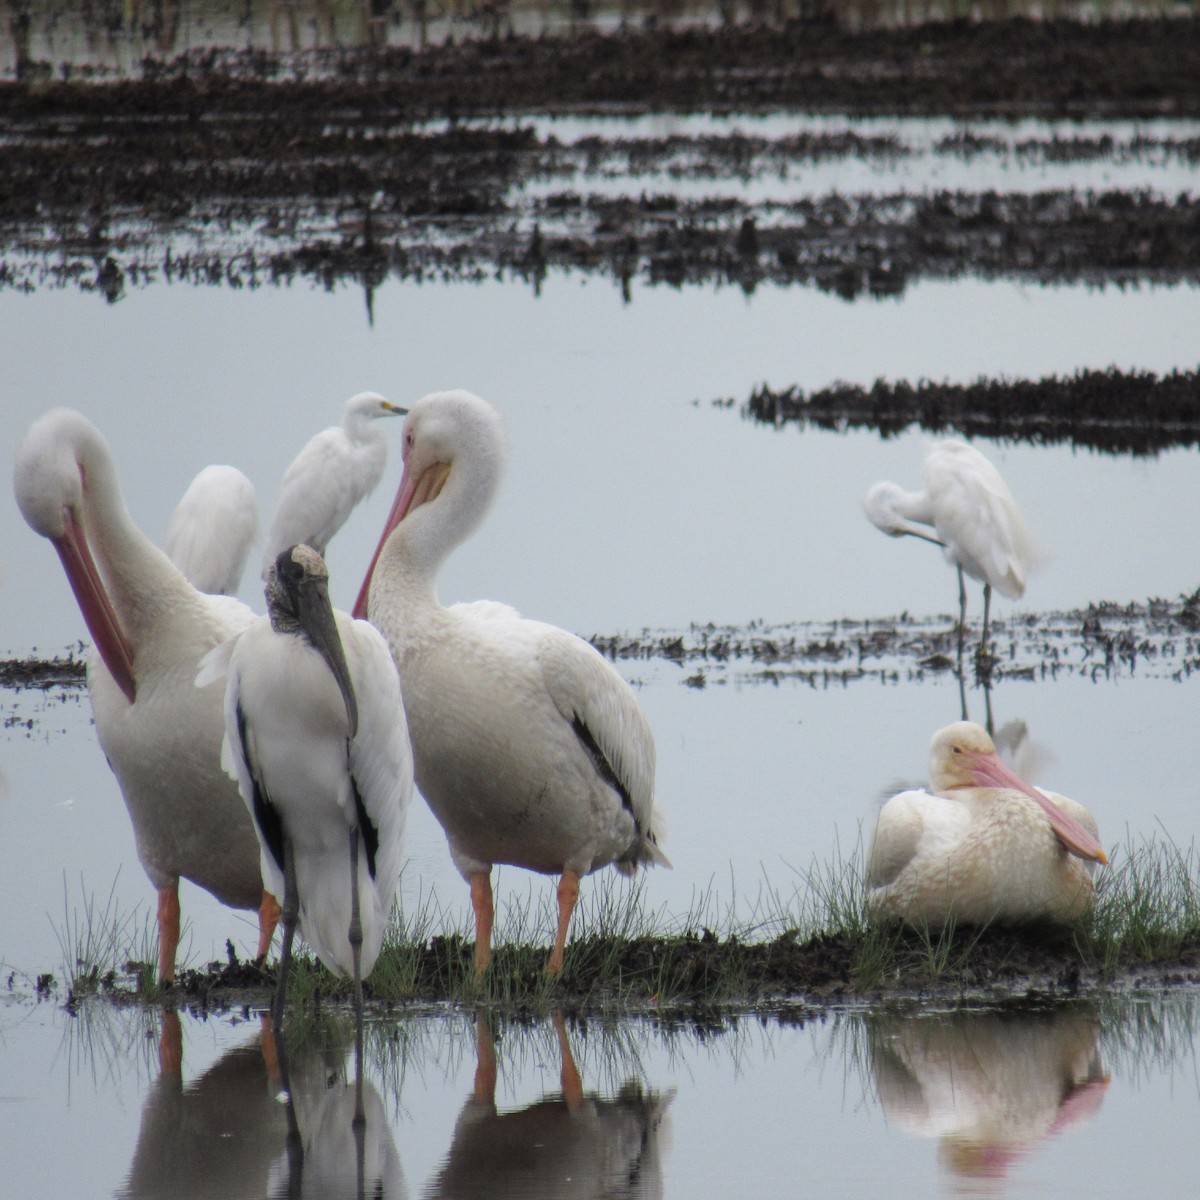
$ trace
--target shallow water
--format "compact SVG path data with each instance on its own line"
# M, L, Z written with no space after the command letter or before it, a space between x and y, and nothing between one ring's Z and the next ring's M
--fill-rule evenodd
M1113 1197L1139 1193L1152 1178L1158 1196L1187 1196L1200 1163L1194 1137L1200 1094L1194 1043L1199 1012L1193 994L1157 994L1029 1012L790 1014L786 1020L743 1018L718 1027L658 1026L645 1019L563 1025L569 1059L580 1073L577 1087L566 1074L554 1019L478 1026L469 1014L441 1011L368 1025L364 1077L364 1194L386 1196L659 1197L816 1194ZM149 1197L314 1195L327 1199L355 1195L351 1026L344 1013L287 1040L289 1077L303 1155L287 1151L287 1111L264 1058L259 1019L250 1013L181 1018L182 1070L176 1074L159 1056L164 1017L99 1005L73 1018L47 1004L0 1006L1 1150L12 1195ZM496 1057L495 1086L489 1085L489 1052Z
M901 300L850 304L806 292L636 290L627 305L606 285L555 278L537 296L518 285L384 285L372 328L353 290L147 288L112 306L68 291L1 296L0 439L9 460L29 421L55 402L81 407L110 439L133 516L157 540L192 473L210 461L234 461L257 482L264 511L291 456L355 391L374 387L400 403L444 386L470 386L503 409L513 446L511 470L487 525L448 562L440 590L444 601L490 596L585 635L735 623L948 614L955 604L954 577L930 547L882 538L861 515L859 500L874 480L891 477L914 487L926 439L765 429L710 400L744 395L755 380L818 387L835 378L1029 376L1108 364L1161 371L1189 364L1198 300L1194 289L1025 290L1002 284L921 285ZM681 916L704 901L745 914L763 894L789 897L813 861L853 852L881 794L896 782L922 780L929 734L958 715L958 689L950 677L824 686L736 662L701 691L683 684L692 669L635 660L618 664L636 684L659 743L658 795L667 813L673 870L646 876L646 905ZM62 912L115 892L124 911L151 900L115 783L94 740L86 701L5 692L0 871L5 894L23 899L0 907L0 959L32 974L58 967ZM1020 603L996 602L999 617L1193 592L1200 581L1185 548L1200 543L1193 450L1139 460L1016 445L989 447L1052 557ZM1198 832L1188 691L1145 664L1115 680L1001 681L992 697L996 725L1023 719L1040 754L1038 779L1092 807L1108 844L1166 833L1185 846ZM85 632L55 555L8 503L0 505L2 653L58 652ZM435 823L422 807L412 813L406 904L430 894L460 920L467 900ZM335 603L351 605L400 471L394 460L379 490L332 543L329 554ZM252 942L249 921L184 886L195 961L223 958L225 937ZM501 903L549 902L550 885L507 871L498 883ZM260 608L252 566L241 595ZM1169 755L1130 748L1171 745ZM978 720L984 697L968 697Z
M931 547L885 540L861 516L860 498L877 478L915 485L926 437L765 429L737 411L756 382L815 389L837 380L1023 378L1106 366L1160 372L1196 366L1196 287L1032 288L1003 281L916 284L897 299L850 302L799 288L672 290L551 274L538 290L497 279L477 286L384 282L368 304L356 288L142 286L113 304L75 289L0 292L0 449L8 463L28 423L54 403L80 407L110 440L132 515L156 541L192 474L208 462L232 461L256 480L265 514L291 456L356 391L375 388L401 404L441 387L469 386L501 407L513 442L510 472L488 523L446 566L443 601L490 596L585 635L897 617L937 618L955 606L954 578ZM1189 1194L1197 1165L1196 997L1184 994L1120 999L1021 1017L837 1013L800 1023L741 1018L732 1030L659 1030L639 1020L569 1030L588 1094L590 1142L616 1166L630 1140L643 1156L614 1194L1072 1195ZM743 659L695 674L663 660L620 659L655 729L672 871L647 874L640 901L667 921L746 922L789 906L812 864L855 853L886 790L923 779L929 734L959 714L955 680L887 665L861 678L797 674ZM274 1194L296 1175L251 1013L183 1019L183 1085L160 1068L160 1017L91 1005L77 1016L27 1000L0 1005L0 1153L17 1195ZM89 922L102 927L110 901L152 955L151 889L138 865L120 795L96 743L83 693L0 692L0 975L27 996L38 973L57 973ZM1186 846L1200 830L1191 680L1153 661L1093 676L1079 659L1055 678L1001 676L989 701L1020 768L1093 808L1108 846L1165 835ZM1040 446L988 444L1049 555L1023 601L996 603L1002 622L1107 600L1174 598L1197 589L1196 450L1132 459ZM372 1029L368 1059L368 1157L384 1195L436 1195L447 1178L476 1073L476 1032L469 1017L441 1012ZM0 654L58 653L84 633L54 552L0 502ZM298 1050L293 1084L306 1145L306 1186L345 1169L344 1030L331 1056ZM562 1086L555 1033L546 1024L501 1030L498 1108L513 1118ZM445 909L439 925L466 925L466 896L432 816L414 806L401 904ZM185 884L185 957L198 965L253 944L252 922ZM351 604L399 475L395 454L383 485L332 544L334 601ZM499 876L500 921L549 922L550 883L509 869ZM659 1126L599 1136L627 1080ZM554 1180L522 1180L522 1196L568 1196L561 1160ZM853 163L813 186L845 187L867 167ZM1012 164L984 163L976 186L998 174L1014 187ZM984 1087L1015 1100L997 1117ZM241 595L262 607L251 565ZM984 695L970 690L971 716L982 718ZM582 920L603 883L587 882Z

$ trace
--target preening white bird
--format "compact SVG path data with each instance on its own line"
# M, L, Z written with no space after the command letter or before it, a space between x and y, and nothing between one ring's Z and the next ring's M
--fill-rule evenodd
M387 443L383 431L374 425L376 419L406 412L377 394L365 391L352 397L346 402L342 424L319 432L304 446L286 471L269 528L263 560L264 579L280 553L296 544L306 544L324 556L330 538L342 527L352 511L376 486L387 464Z
M398 668L413 745L417 785L445 830L453 860L470 887L476 927L475 966L479 974L488 967L493 910L490 870L498 862L558 876L558 926L547 970L558 975L581 877L610 863L627 875L640 865L669 865L660 848L663 820L654 800L655 749L651 731L628 684L589 643L554 626L522 618L508 606L484 600L442 607L436 593L437 574L448 555L480 525L494 498L505 460L505 441L498 413L485 401L462 390L425 396L407 414L403 435L404 468L399 490L355 607L385 634Z
M935 733L930 748L929 768L931 791L908 790L891 797L880 811L867 865L867 907L877 918L896 918L916 926L940 927L952 921L980 925L992 922L1072 921L1093 908L1095 863L1107 863L1094 818L1084 806L1057 794L1032 787L1001 762L986 731L976 724L960 721Z
M1028 571L1038 558L1035 544L1011 492L997 470L983 454L960 440L946 440L932 446L922 464L922 492L907 492L894 483L881 481L871 488L864 501L864 510L874 526L893 537L912 535L942 546L944 558L959 570L960 630L965 630L967 600L963 572L983 583L984 611L981 653L986 653L992 588L1011 600L1024 595Z
M232 908L259 908L260 956L265 955L279 911L272 897L263 892L254 831L237 790L220 768L224 724L220 688L195 689L192 682L202 655L251 623L253 612L236 599L199 593L134 523L123 503L112 453L98 430L78 412L57 408L43 415L29 430L17 454L13 491L26 522L56 548L95 646L88 663L88 686L98 739L118 782L134 829L139 859L158 892L159 979L173 980L179 932L178 879L186 877Z
M361 981L376 965L401 869L403 827L413 785L412 756L397 675L387 645L375 628L331 609L325 563L315 551L303 544L281 554L267 576L267 612L232 642L207 655L197 678L198 686L226 675L223 764L235 779L258 836L264 884L282 901L283 943L274 1011L276 1028L281 1024L293 935L297 928L323 964L354 979L359 1021L361 1026Z
M249 551L259 531L259 512L254 486L241 471L229 465L211 465L202 469L192 481L173 513L164 542L164 550L190 583L202 593L231 595L237 591Z

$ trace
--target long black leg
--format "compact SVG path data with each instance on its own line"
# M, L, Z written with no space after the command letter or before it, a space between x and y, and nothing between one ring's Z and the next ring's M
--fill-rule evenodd
M280 1040L286 997L287 978L290 970L292 946L298 917L298 899L295 868L294 850L290 839L284 838L284 900L281 912L281 921L284 928L276 993L272 1010L272 1018L276 1038Z

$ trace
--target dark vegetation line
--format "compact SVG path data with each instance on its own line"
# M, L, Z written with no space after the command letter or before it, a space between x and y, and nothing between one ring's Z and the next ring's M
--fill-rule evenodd
M1191 369L1163 374L1110 370L1082 370L1073 376L1011 381L981 378L969 384L877 380L870 388L844 382L810 392L794 386L778 391L765 385L755 388L740 409L747 418L777 427L788 425L843 431L850 428L874 429L887 438L914 426L933 434L978 436L1039 445L1063 444L1115 454L1151 455L1170 448L1200 446L1200 372Z
M1196 17L1086 22L1063 20L960 21L856 32L841 31L832 21L804 21L710 30L580 33L568 38L514 36L412 49L339 49L276 57L261 51L199 51L168 62L144 61L141 79L96 86L56 78L55 63L27 65L27 82L0 83L0 108L14 118L59 116L85 109L93 115L182 117L193 123L220 114L270 111L321 117L350 107L362 119L423 120L526 111L626 110L733 111L791 108L814 112L869 114L1186 116L1200 115L1200 39Z

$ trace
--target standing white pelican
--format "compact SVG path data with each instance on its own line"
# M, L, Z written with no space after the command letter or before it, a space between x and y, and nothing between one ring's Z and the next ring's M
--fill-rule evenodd
M267 577L267 616L256 619L237 639L207 656L196 681L198 686L226 674L224 765L237 782L259 838L263 881L282 900L283 944L273 1016L277 1032L282 1020L292 940L298 922L304 939L327 967L354 979L359 1027L362 1019L361 979L374 969L400 874L402 833L412 789L412 758L397 674L385 641L375 628L331 609L325 563L312 548L302 545L281 553Z
M237 591L248 553L259 529L259 513L254 486L242 472L232 466L212 465L204 468L196 475L174 511L164 541L164 551L194 587L204 593L232 595Z
M986 730L971 722L958 722L939 731L931 740L929 770L932 793L914 789L894 795L881 809L867 864L867 905L876 917L896 917L912 925L941 926L953 921L979 925L990 922L1071 921L1089 912L1094 904L1094 863L1107 863L1094 819L1085 807L1067 798L1032 787L1002 763Z
M323 555L330 539L342 527L352 511L376 486L386 466L387 442L383 432L372 424L377 418L406 412L377 394L365 391L347 400L342 424L318 432L302 449L286 471L270 525L263 560L263 579L281 552L296 544L307 544Z
M368 614L387 639L398 668L412 736L417 785L446 832L454 863L470 885L476 928L475 969L481 975L489 963L493 907L490 871L496 862L559 876L557 931L547 971L558 975L581 877L610 863L628 875L640 864L669 864L659 848L663 820L653 798L655 755L652 734L629 686L589 643L554 626L522 618L508 606L486 601L442 607L435 591L441 563L480 525L496 492L506 455L500 417L488 403L462 390L427 395L410 410L403 432L404 473L354 613Z
M55 408L34 422L17 453L13 491L26 522L56 548L95 645L88 666L88 685L98 739L118 782L134 828L139 859L157 890L161 981L173 980L179 932L178 879L188 878L231 907L259 908L260 956L266 953L279 911L272 897L263 892L254 830L236 789L220 769L220 750L224 727L219 688L193 688L198 661L207 651L250 624L254 613L237 599L200 594L134 524L123 502L111 453L96 427L75 411Z
M940 441L929 450L922 465L922 492L907 492L894 483L882 482L872 486L864 501L865 513L875 526L892 537L910 535L941 545L945 558L959 570L960 632L966 628L966 599L964 573L983 583L984 613L980 652L986 656L991 594L993 587L1010 600L1024 595L1027 574L1036 557L1035 545L1007 484L985 455L960 440Z

